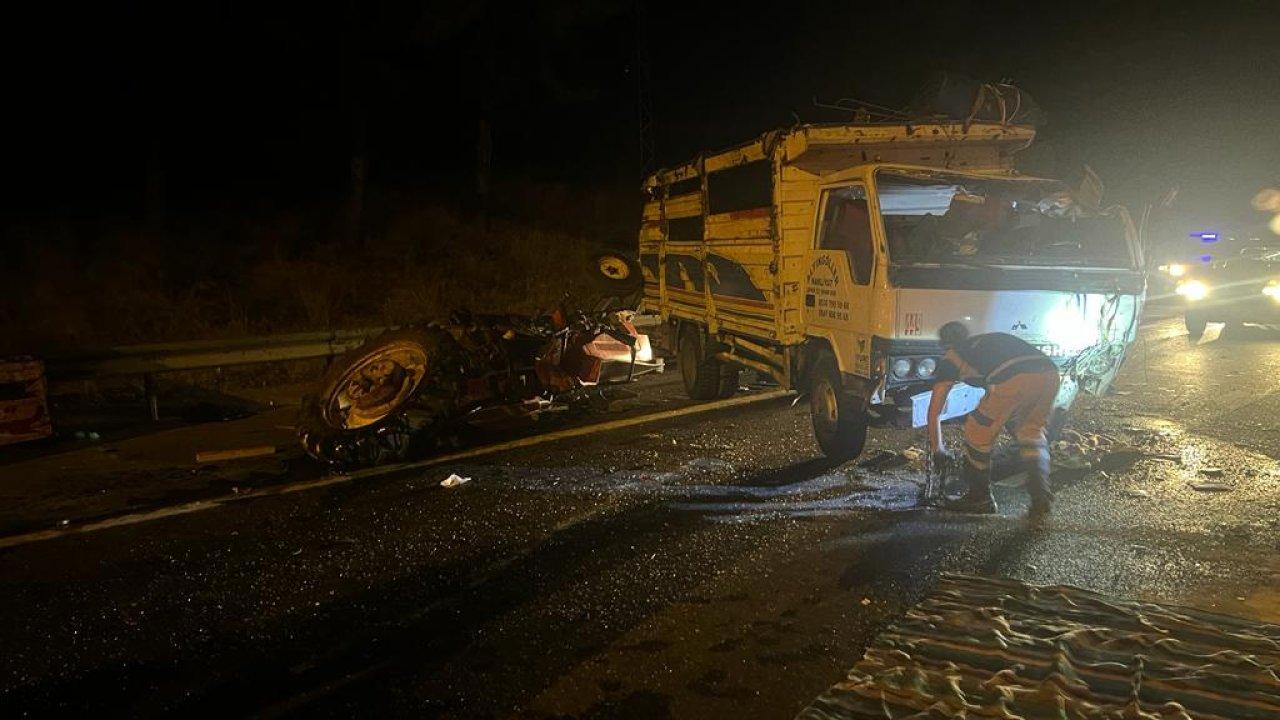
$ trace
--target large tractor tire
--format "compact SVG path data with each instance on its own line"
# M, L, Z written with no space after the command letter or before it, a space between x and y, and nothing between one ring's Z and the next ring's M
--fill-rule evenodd
M810 402L811 416L815 437L824 455L830 458L843 461L858 457L862 452L866 441L868 426L868 418L860 400L851 396L845 391L836 360L829 352L823 352L815 364L812 372L810 386Z
M298 436L307 453L318 460L340 466L364 466L403 460L415 444L415 428L407 413L423 389L432 382L440 366L446 362L454 342L446 331L435 329L406 329L386 332L337 358L317 385L314 393L304 399L297 423Z
M704 401L731 397L737 391L739 379L739 368L719 360L707 352L704 333L698 328L693 326L687 326L680 331L677 353L677 360L687 394L693 400Z

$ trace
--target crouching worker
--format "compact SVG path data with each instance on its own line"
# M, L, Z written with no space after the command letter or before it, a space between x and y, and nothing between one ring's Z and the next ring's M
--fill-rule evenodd
M1050 460L1046 428L1059 387L1059 373L1050 358L1020 338L1004 333L993 333L971 336L963 322L949 322L940 328L939 335L945 354L937 369L928 412L929 446L938 461L946 453L941 428L940 419L950 389L958 381L986 389L986 394L964 422L964 478L968 487L967 493L948 507L969 512L994 513L996 508L990 485L991 452L1002 428L1010 423L1020 447L1020 455L1027 472L1032 514L1039 515L1049 511L1052 495L1049 482Z

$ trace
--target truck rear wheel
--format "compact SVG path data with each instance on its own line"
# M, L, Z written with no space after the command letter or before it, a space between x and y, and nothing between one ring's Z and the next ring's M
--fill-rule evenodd
M686 391L691 399L702 401L727 398L735 393L738 386L739 372L738 368L720 361L706 351L703 332L693 327L685 327L680 334L677 359Z
M845 460L856 458L863 450L867 436L868 420L859 400L848 395L844 390L839 370L835 358L828 353L824 353L815 364L810 385L810 408L815 437L824 455L832 459Z

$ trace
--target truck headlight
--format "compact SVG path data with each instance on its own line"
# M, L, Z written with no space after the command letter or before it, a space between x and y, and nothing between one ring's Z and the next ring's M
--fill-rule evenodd
M1262 288L1262 292L1264 295L1269 297L1274 301L1280 302L1280 281L1272 281Z
M1167 266L1167 272L1171 277L1178 278L1183 277L1186 273L1188 269L1186 265L1178 263L1172 263Z
M891 371L894 377L901 379L905 379L911 374L912 364L910 360L906 358L897 358L892 361L891 366Z
M937 362L934 358L923 358L916 363L916 373L919 378L928 378L932 376L936 370Z
M1182 296L1191 301L1198 301L1208 296L1210 291L1209 287L1203 282L1196 280L1186 280L1178 284L1175 290L1177 294Z

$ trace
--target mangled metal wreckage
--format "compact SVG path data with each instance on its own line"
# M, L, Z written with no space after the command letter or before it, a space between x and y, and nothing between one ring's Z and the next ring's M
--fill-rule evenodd
M628 381L643 373L662 370L663 359L655 357L647 335L636 331L632 312L607 301L591 312L559 310L540 316L455 314L449 321L390 331L338 358L303 403L297 427L300 440L308 455L334 465L350 467L398 461L415 454L426 454L455 439L466 428L507 428L529 423L548 411L562 410L607 398L602 392L608 384ZM606 254L597 260L605 284L625 294L638 289L639 271L632 260Z

